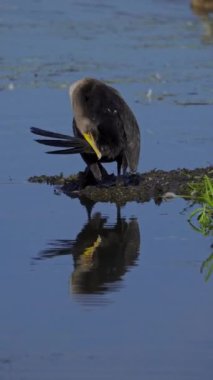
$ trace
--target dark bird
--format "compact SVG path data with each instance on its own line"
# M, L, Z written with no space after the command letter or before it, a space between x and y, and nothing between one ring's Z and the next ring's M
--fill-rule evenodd
M70 136L59 133L52 132L33 127L30 132L48 139L37 139L36 141L42 144L50 146L59 147L64 149L46 152L53 154L71 154L80 153L87 166L87 171L91 172L96 181L100 181L106 172L101 163L117 161L117 174L120 175L121 171L125 174L128 167L131 172L135 172L138 164L140 149L140 133L137 121L133 113L121 96L117 90L101 81L90 78L86 78L76 82L70 86L69 93L74 114L73 121L73 130L74 136Z

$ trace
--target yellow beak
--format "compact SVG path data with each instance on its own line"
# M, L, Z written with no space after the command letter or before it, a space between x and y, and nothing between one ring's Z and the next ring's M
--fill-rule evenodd
M91 133L92 132L86 132L88 133L83 133L83 136L87 142L88 142L95 152L99 160L102 156L102 155L96 144L96 143Z

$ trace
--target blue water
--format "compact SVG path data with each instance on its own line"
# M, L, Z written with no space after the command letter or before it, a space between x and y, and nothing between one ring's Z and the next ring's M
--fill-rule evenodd
M74 173L85 168L80 157L52 157L44 154L45 149L34 142L28 127L35 126L68 133L71 128L72 114L68 96L69 83L85 76L91 76L106 80L119 90L133 110L141 127L142 147L139 171L147 171L156 168L169 170L179 167L195 168L210 165L212 158L212 55L211 16L199 17L191 12L188 2L182 1L140 1L124 2L24 1L11 1L0 4L0 153L0 197L1 201L0 224L1 257L0 276L0 380L63 379L143 379L154 380L211 379L213 370L212 300L212 277L207 283L199 268L211 253L211 238L204 238L193 230L187 222L189 211L185 201L176 199L157 206L152 202L144 204L129 203L121 209L118 218L116 205L96 203L92 211L92 221L88 220L86 210L78 201L55 193L53 187L27 183L28 176L44 174ZM47 249L57 248L53 257L47 257ZM94 220L96 228L91 234L91 224ZM115 168L114 164L107 166L112 172Z

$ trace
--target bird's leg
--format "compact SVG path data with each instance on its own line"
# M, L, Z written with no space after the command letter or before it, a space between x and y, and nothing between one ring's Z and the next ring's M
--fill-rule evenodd
M122 162L123 176L127 175L126 174L128 165L127 163L127 160L125 155L124 154L122 158Z
M109 177L109 176L106 170L101 164L100 162L95 162L97 163L92 163L88 165L88 168L90 172L94 178L97 183L101 183L101 182Z
M109 175L105 168L104 168L100 162L91 163L87 163L87 167L84 173L85 180L84 181L84 187L88 185L97 185L105 187L109 187L110 186L115 185L115 178L116 178L114 174Z
M101 169L97 163L93 163L89 165L89 169L93 175L96 181L99 182L102 180L102 174Z
M121 167L122 161L120 158L117 162L117 176L119 177L121 173Z
M124 178L126 174L127 168L127 161L125 156L123 155L119 157L117 161L117 184L123 184L124 182ZM123 176L121 176L121 169L122 167L122 172Z
M80 173L81 174L79 178L80 178L80 188L84 188L87 186L92 185L96 185L101 182L102 177L101 172L97 164L95 163L91 164L88 164L84 172Z

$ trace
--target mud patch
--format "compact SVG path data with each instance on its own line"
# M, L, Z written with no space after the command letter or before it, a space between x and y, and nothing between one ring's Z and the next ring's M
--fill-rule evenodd
M64 177L63 174L52 176L43 175L30 177L28 181L32 183L41 183L55 186L56 190L60 191L73 198L86 199L96 202L114 202L121 205L131 201L141 202L142 203L154 199L156 203L160 203L165 195L166 194L172 196L174 194L184 196L190 195L190 190L188 184L191 182L199 182L205 174L206 175L213 179L213 165L206 168L199 168L191 170L187 169L180 169L168 171L158 170L154 170L141 174L130 175L123 177L117 177L113 175L109 176L105 181L99 184L93 185L89 183L86 187L82 186L84 180L83 173L72 175L68 177Z

